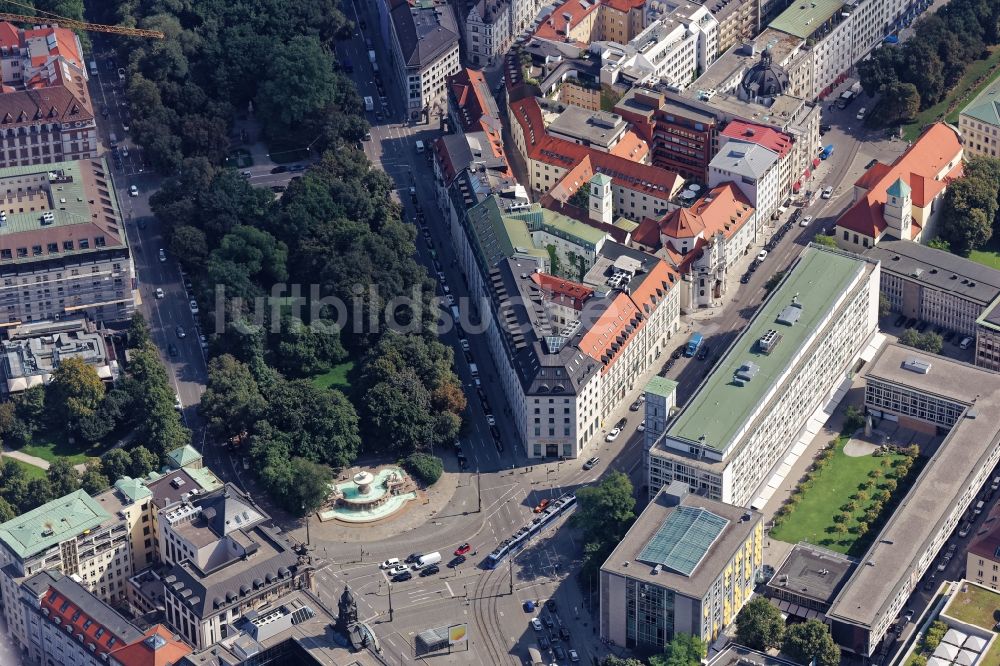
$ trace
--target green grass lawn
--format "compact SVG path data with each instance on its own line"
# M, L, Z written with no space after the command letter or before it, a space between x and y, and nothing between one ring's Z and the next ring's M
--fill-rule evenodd
M349 373L355 365L353 361L346 361L345 363L335 366L329 371L323 374L312 377L313 384L320 388L337 388L345 391L351 387L347 377Z
M869 499L858 503L858 508L852 513L853 519L848 524L851 529L847 532L839 534L834 531L834 516L838 515L851 496L859 491L859 486L867 481L869 472L876 469L883 469L880 464L887 458L894 461L905 457L901 454L879 457L870 456L850 457L842 452L847 439L839 438L832 459L816 474L812 487L804 492L800 501L780 525L771 531L771 536L789 543L805 541L842 553L849 553L861 537L852 530L874 502L871 496L879 490L884 478L879 479L875 488L867 492ZM883 514L893 506L891 499L883 509ZM898 496L903 487L901 483L893 496ZM869 534L875 528L871 525Z
M986 246L979 250L975 250L971 252L968 258L973 261L988 267L1000 270L1000 244L994 239Z
M23 453L41 458L51 463L60 458L68 459L72 465L84 463L90 458L99 456L104 452L104 447L88 447L81 442L70 444L65 436L61 434L51 436L46 433L39 433L33 442L18 449Z
M951 123L957 123L958 115L967 102L971 101L979 92L1000 75L1000 68L995 72L980 85L973 87L974 82L993 68L1000 64L1000 48L993 47L991 55L983 60L976 60L969 64L965 72L958 82L941 102L920 112L912 122L904 126L903 131L905 140L914 141L925 126L938 120L939 116L945 113L954 100L960 99L964 100L944 119Z
M19 460L11 458L7 458L14 461L25 473L28 480L36 478L46 478L46 471L41 468Z

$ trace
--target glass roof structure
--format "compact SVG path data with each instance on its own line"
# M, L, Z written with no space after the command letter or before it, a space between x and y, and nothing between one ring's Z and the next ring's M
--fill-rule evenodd
M687 576L691 575L712 545L730 522L726 519L703 508L678 506L666 519L639 554L637 560L650 565L660 565L674 572Z

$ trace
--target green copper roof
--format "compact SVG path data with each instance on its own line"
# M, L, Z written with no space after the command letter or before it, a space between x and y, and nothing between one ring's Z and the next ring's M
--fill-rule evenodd
M675 392L678 383L665 377L655 376L646 384L645 392L664 397L669 399Z
M590 182L596 184L600 186L607 186L612 182L612 178L603 173L599 173L590 178Z
M900 178L898 178L887 190L887 194L896 198L903 199L910 195L911 187Z
M818 30L845 5L841 0L807 0L803 2L794 2L783 12L770 23L769 27L782 32L804 39L808 38Z
M827 250L811 244L802 254L801 258L718 363L667 430L666 436L696 443L704 437L703 446L723 452L746 436L745 430L760 403L772 390L819 325L835 306L838 297L858 275L866 264L862 258L837 250ZM741 386L733 380L734 375L747 360L760 367L753 379ZM760 352L757 342L771 328L779 333L782 338L770 354ZM796 323L789 325L778 322L779 314L791 305L795 298L801 305Z
M191 478L195 480L199 485L207 491L211 491L216 489L222 487L223 483L218 478L208 467L201 468L193 468L185 470Z
M115 482L114 486L133 502L150 497L151 493L141 479L135 479L127 476L121 478Z
M968 104L962 112L962 114L988 124L1000 126L1000 80L999 78L980 93L972 102Z
M202 455L192 445L185 445L167 453L167 457L176 468L182 468L189 464L194 463L202 459Z
M0 540L12 551L23 560L43 551L63 541L74 538L84 532L100 525L111 516L98 502L81 489L63 497L49 502L0 525Z

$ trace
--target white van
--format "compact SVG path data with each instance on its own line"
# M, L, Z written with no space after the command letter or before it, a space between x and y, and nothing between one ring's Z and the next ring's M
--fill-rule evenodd
M440 563L442 559L440 552L433 552L421 556L414 565L414 569L422 569L431 565Z
M425 149L425 148L424 144L422 140L417 140L415 143L417 153L423 153Z
M969 348L974 341L972 337L967 336L963 338L959 344L960 349L964 350Z

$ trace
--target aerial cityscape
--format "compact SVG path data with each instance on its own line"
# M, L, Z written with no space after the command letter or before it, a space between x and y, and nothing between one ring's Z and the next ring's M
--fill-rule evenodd
M982 0L0 0L0 547L0 666L1000 666L1000 1Z

